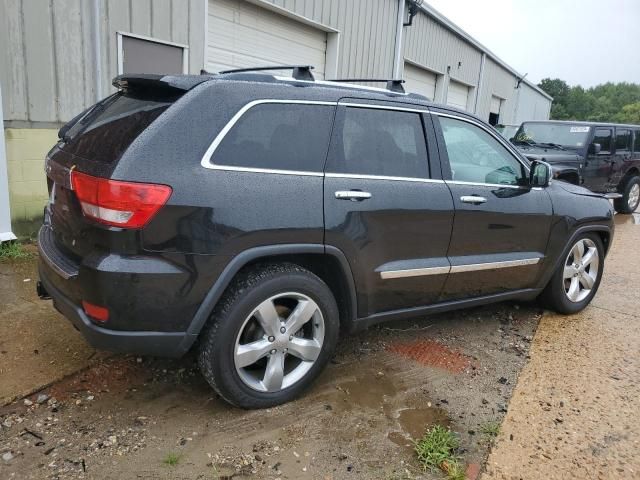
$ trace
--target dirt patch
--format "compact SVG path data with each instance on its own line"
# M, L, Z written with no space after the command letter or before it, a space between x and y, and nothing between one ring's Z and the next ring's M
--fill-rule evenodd
M387 348L387 350L409 358L424 365L444 369L454 373L461 373L466 369L472 366L472 362L470 358L458 351L454 351L436 341L425 339L418 340L406 343L402 342L390 344Z
M415 458L411 443L435 424L446 424L460 436L464 464L483 463L489 446L479 438L483 423L501 420L517 375L526 358L529 339L537 323L538 311L535 307L505 304L379 326L361 334L342 338L335 358L310 391L295 402L264 411L236 410L220 400L198 373L193 356L178 360L114 356L43 391L52 398L38 405L36 395L26 407L21 400L0 410L0 454L9 453L14 457L1 466L4 475L19 478L77 478L116 479L125 478L182 479L227 477L265 479L286 478L315 479L442 478L422 470ZM392 345L409 345L417 341L429 346L440 345L477 365L454 374L451 370L415 361L389 350ZM26 428L39 434L43 440L22 433ZM64 352L48 357L60 361Z
M88 368L53 385L46 390L49 396L61 401L74 397L81 393L100 393L111 392L115 394L121 394L133 386L140 384L149 373L146 369L141 368L134 357L115 357Z

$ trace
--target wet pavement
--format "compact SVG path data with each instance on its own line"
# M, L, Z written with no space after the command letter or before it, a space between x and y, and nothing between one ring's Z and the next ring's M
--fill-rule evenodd
M640 214L616 216L616 235L612 249L606 261L603 280L593 303L581 313L565 317L547 313L540 322L530 353L531 358L521 374L495 447L487 463L487 472L483 479L640 479L640 355L640 310L638 306L640 295Z
M1 264L3 309L0 315L2 350L1 396L20 398L0 408L0 458L0 478L309 478L335 479L442 478L440 472L423 472L416 462L411 444L435 424L447 425L461 436L461 460L466 464L483 464L491 442L481 433L485 425L502 421L520 369L526 362L528 348L542 311L537 306L508 303L380 326L362 334L342 338L335 359L308 393L293 403L263 411L245 411L233 408L218 399L197 371L194 356L173 360L95 354L62 316L53 310L51 303L37 300L34 293L34 260ZM40 390L23 400L21 393ZM38 390L37 384L50 386Z

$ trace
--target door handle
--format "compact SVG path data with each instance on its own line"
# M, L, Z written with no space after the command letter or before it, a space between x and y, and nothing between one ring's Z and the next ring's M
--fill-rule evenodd
M341 200L362 201L368 199L372 197L371 193L357 190L352 190L348 191L335 191L335 198Z
M465 203L474 204L482 204L487 202L487 199L484 197L472 195L468 196L461 196L460 198L461 202Z

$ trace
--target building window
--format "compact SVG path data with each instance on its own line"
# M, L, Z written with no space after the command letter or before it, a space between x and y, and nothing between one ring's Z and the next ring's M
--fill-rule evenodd
M118 74L184 74L188 73L188 46L160 40L153 38L121 32L117 32L117 52Z

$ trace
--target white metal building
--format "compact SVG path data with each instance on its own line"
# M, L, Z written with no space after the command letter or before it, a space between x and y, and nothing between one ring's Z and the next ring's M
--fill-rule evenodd
M437 102L464 109L494 123L514 124L526 120L548 118L552 99L426 3L416 15L411 26L402 26L407 14L406 0L51 0L44 2L28 0L0 0L0 79L6 143L11 215L15 225L39 219L47 195L41 159L55 141L57 128L92 103L114 91L110 80L120 73L199 73L202 68L213 72L229 68L277 64L314 64L314 75L321 78L406 78L405 89L418 92Z

